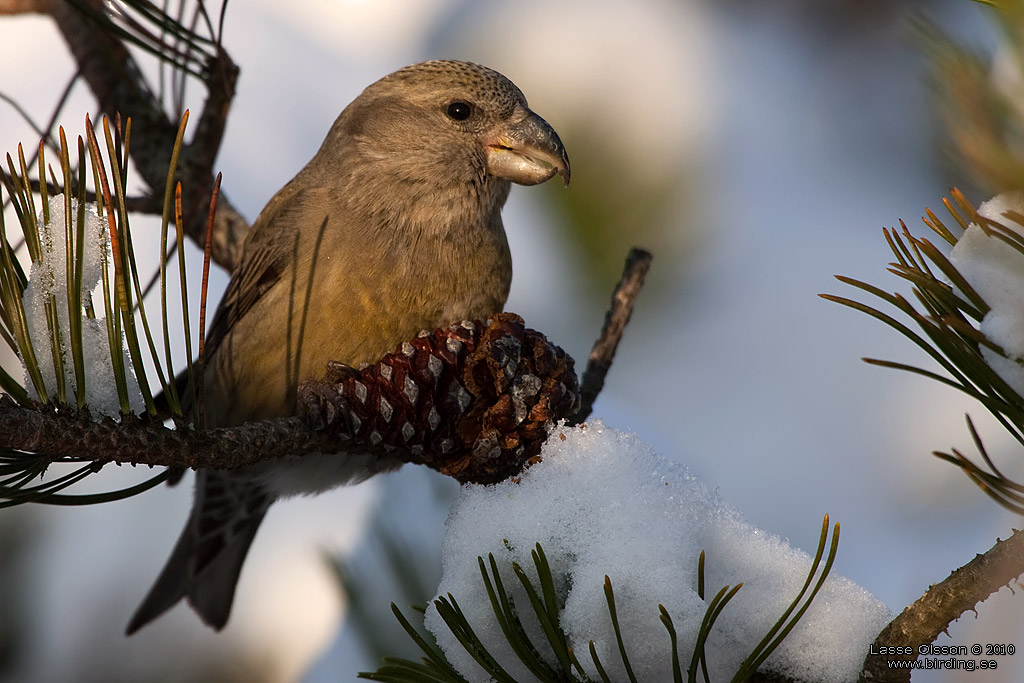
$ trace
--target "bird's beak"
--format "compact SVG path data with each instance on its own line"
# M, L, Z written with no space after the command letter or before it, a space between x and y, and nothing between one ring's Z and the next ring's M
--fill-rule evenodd
M570 166L568 156L558 135L546 121L528 109L527 115L519 121L492 132L484 142L486 152L488 172L493 175L523 185L533 185L541 183L557 174L561 175L567 187L570 179Z

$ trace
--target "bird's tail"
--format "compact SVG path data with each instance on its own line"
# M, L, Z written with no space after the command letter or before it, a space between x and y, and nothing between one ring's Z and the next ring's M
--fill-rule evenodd
M250 480L222 472L200 471L197 475L195 498L191 515L163 570L127 626L126 634L130 635L171 608L184 597L205 623L216 630L222 629L228 620L239 574L252 541L273 497Z

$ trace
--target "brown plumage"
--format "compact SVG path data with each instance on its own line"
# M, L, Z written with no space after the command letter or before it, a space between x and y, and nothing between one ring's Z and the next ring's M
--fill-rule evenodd
M511 280L511 261L500 213L512 182L533 185L560 173L568 183L569 160L555 131L528 108L525 97L511 81L495 71L467 62L433 61L406 67L371 85L340 114L314 158L269 201L256 220L209 332L205 403L209 426L228 426L255 419L292 415L298 382L322 375L329 360L356 366L374 361L419 332L466 319L484 319L503 308ZM127 628L131 634L185 597L206 623L219 630L226 623L242 563L265 512L276 497L320 491L397 467L398 463L371 456L327 455L266 464L229 472L199 471L193 512L166 566Z

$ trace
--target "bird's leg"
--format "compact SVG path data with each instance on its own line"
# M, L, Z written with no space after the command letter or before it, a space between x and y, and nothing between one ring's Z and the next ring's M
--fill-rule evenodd
M327 363L326 370L323 380L332 383L339 383L346 379L359 374L358 370L346 364L339 361L332 360Z

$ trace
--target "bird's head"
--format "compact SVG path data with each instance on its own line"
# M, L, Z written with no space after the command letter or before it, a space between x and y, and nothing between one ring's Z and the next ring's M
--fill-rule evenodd
M346 136L358 150L359 156L399 182L437 186L479 182L488 178L505 180L524 185L540 184L559 173L567 185L570 178L569 158L555 129L530 109L521 90L500 73L476 64L457 61L430 61L406 67L385 77L368 87L338 118Z

